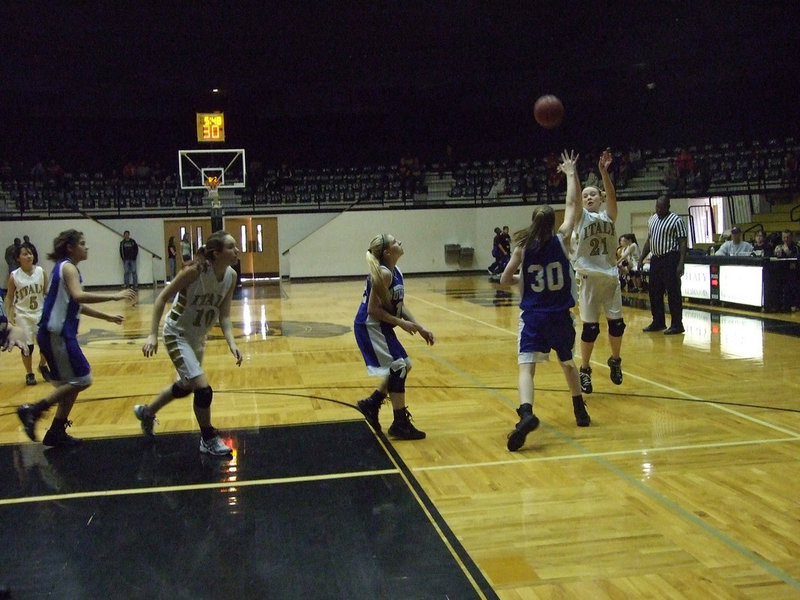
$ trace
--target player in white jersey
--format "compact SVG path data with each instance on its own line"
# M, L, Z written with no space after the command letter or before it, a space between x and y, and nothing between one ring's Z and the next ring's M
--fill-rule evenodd
M234 340L230 315L230 308L236 280L236 273L232 266L237 262L239 253L233 237L225 231L217 231L209 237L205 246L196 251L195 260L184 267L159 295L155 301L152 315L150 333L143 347L143 356L152 357L158 350L158 328L166 303L171 300L171 307L164 322L163 333L164 344L178 374L178 381L166 388L148 405L136 405L133 412L140 421L143 433L152 437L156 413L172 400L192 394L194 412L201 431L200 453L226 457L233 450L224 443L211 424L210 406L213 398L213 391L201 367L208 330L218 322L238 367L244 359Z
M582 393L588 394L592 392L592 387L590 359L600 330L599 320L601 312L605 313L608 323L608 331L611 356L608 360L611 381L618 385L622 383L622 376L620 351L625 324L622 313L621 291L616 260L617 237L615 227L617 208L615 189L608 172L613 157L609 151L604 151L597 163L604 185L606 208L602 210L603 196L600 190L593 186L588 186L582 190L583 210L577 214L574 229L577 239L573 263L579 279L579 307L583 327L581 335L581 359L580 376Z
M21 266L10 274L8 284L8 290L5 300L6 312L10 322L21 327L25 333L25 343L29 352L22 355L22 361L26 371L26 385L36 385L36 379L32 369L32 354L39 321L42 315L45 291L47 287L47 275L41 267L34 264L34 254L30 244L23 243L16 251L16 260ZM40 351L39 369L46 381L50 380L50 375L45 357Z

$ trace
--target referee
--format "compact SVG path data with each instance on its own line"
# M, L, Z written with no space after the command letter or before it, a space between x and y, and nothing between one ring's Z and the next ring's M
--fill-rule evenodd
M642 256L647 256L652 250L649 279L649 294L652 322L642 330L646 332L664 331L665 335L683 334L682 314L681 278L684 272L684 265L687 248L687 229L682 219L677 215L670 212L670 202L668 196L660 196L656 202L656 213L648 220L648 238L644 245ZM663 296L666 291L671 319L670 327L666 328L665 314Z

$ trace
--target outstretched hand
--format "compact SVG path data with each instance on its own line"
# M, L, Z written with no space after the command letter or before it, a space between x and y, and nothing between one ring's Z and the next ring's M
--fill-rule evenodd
M572 150L568 154L565 149L561 154L561 162L557 167L558 171L569 177L573 176L575 172L577 162L579 155Z
M127 300L131 302L135 302L137 297L137 292L131 288L127 288L116 294L115 299L120 300Z
M429 330L423 328L419 328L419 332L421 336L426 342L429 345L434 345L434 333Z
M610 166L613 161L613 156L609 150L605 150L601 155L598 162L598 167L601 172L607 171L608 167Z

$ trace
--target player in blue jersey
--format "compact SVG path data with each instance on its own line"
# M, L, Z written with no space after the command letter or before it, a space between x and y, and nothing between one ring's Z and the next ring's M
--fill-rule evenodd
M77 444L80 440L66 433L66 427L72 424L68 417L79 393L89 387L93 380L91 368L80 347L77 338L80 318L82 314L120 324L124 321L124 316L107 314L85 305L116 300L136 301L136 291L128 289L113 293L85 292L82 287L82 279L77 265L88 258L88 248L83 232L68 229L55 238L53 251L47 257L56 262L51 275L37 334L37 342L49 365L51 382L56 387L50 395L34 404L19 406L17 413L29 438L35 442L35 425L41 414L54 405L59 404L52 424L42 440L46 446L69 446Z
M230 314L231 302L236 282L236 273L233 267L239 259L239 252L233 237L225 231L217 231L210 236L205 245L196 251L194 260L182 269L162 291L154 302L150 332L142 349L145 357L153 356L158 350L158 328L166 305L170 301L171 307L164 320L163 337L165 347L178 375L177 381L163 389L149 405L135 405L134 412L145 435L152 436L157 412L176 398L193 395L193 410L201 432L199 447L200 453L226 457L232 453L232 448L225 444L212 425L210 408L213 397L213 392L202 366L207 335L212 326L218 323L238 367L242 364L243 357L235 342Z
M566 207L563 224L554 236L555 213L549 205L538 206L533 211L531 225L525 230L516 233L514 237L514 250L500 280L501 287L519 283L521 295L520 306L521 310L518 343L518 389L520 406L517 410L520 419L515 428L508 436L507 444L508 450L515 451L522 447L528 434L538 427L540 421L533 412L534 376L537 363L548 361L551 349L555 350L571 393L576 423L582 427L589 426L590 420L581 393L578 369L573 359L575 332L571 309L575 304L575 279L565 243L570 238L577 202L577 190L575 174L577 154L562 152L559 170L566 175L567 183Z
M394 420L388 431L390 436L400 439L421 439L425 437L425 433L415 428L405 402L405 381L412 364L405 350L398 339L394 328L398 326L409 334L419 333L429 346L434 344L434 335L414 318L405 305L403 276L396 264L404 252L400 241L390 234L381 234L373 237L366 255L370 270L354 324L355 336L370 375L383 377L382 382L370 397L358 402L358 407L375 431L380 431L379 410L388 394L394 410Z

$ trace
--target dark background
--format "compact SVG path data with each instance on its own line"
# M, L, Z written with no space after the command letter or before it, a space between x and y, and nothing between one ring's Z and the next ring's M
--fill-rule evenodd
M284 161L295 166L392 163L409 154L436 162L450 143L457 158L520 157L569 146L583 152L607 146L651 148L792 136L797 132L800 64L797 2L495 2L466 0L458 2L282 2L258 3L173 2L155 3L101 2L4 2L0 49L0 159L30 162L54 158L67 168L120 166L129 159L174 164L178 149L196 148L195 111L225 110L228 148L246 147L248 158L277 166ZM561 128L550 131L537 127L532 114L534 99L549 92L562 98L567 113Z

